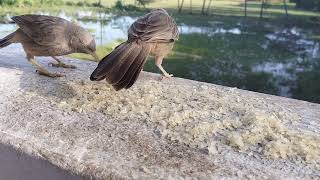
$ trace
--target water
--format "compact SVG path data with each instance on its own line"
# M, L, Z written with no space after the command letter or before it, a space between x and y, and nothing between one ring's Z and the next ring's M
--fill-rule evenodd
M303 76L311 76L318 73L317 69L320 57L320 48L319 42L308 39L308 33L302 29L297 27L285 28L275 28L267 24L262 28L269 29L268 33L264 34L262 39L254 43L261 47L262 51L271 52L275 49L280 48L291 54L290 58L284 59L275 55L267 58L257 56L254 62L247 64L244 58L239 61L237 55L228 59L235 60L236 64L230 65L228 60L224 59L219 59L219 63L209 63L206 61L199 61L202 66L198 64L196 66L208 68L207 73L202 69L190 68L187 73L180 75L182 77L225 85L229 85L250 90L256 90L260 92L268 93L272 90L272 94L302 99L320 103L320 92L315 89L312 95L307 92L298 91L304 84L310 81ZM127 30L138 17L123 16L119 16L109 13L100 13L88 11L80 11L71 17L62 11L55 15L71 21L78 21L79 24L92 32L96 40L97 45L104 45L120 39L124 40L127 39ZM229 37L234 37L239 41L247 42L246 38L253 37L260 38L259 32L252 32L241 22L236 23L233 27L229 25L224 27L224 21L211 21L209 26L199 26L189 25L184 23L178 24L181 36L191 36L195 34L207 37L208 43L217 41L222 39L223 42L219 44L219 49L224 56L234 53L235 49L229 48L237 42ZM16 29L16 24L0 24L0 37L3 37ZM246 57L250 58L256 54L251 52L240 45L236 50L237 51L244 53ZM261 79L253 79L262 73L265 74L265 81L272 85L269 87L260 84ZM182 52L187 55L186 60L192 59L194 56L188 52ZM37 14L50 15L46 12L34 12ZM248 78L255 82L248 81L251 85L246 84ZM210 58L216 60L214 53ZM151 70L147 66L145 70ZM250 87L257 85L262 87ZM158 72L155 68L152 71ZM317 98L310 99L311 96ZM188 64L192 61L186 61ZM182 68L182 65L177 68ZM173 69L173 74L176 74Z
M179 24L179 32L182 34L195 34L193 33L201 34L205 34L209 36L213 36L219 34L232 34L239 35L242 33L240 29L239 28L235 28L227 29L220 27L203 27L193 26L189 26L185 24L181 24L180 26Z
M263 72L271 75L275 79L274 84L279 88L278 95L289 97L293 97L292 89L294 89L300 86L299 77L305 73L310 73L315 74L319 72L314 66L319 64L320 51L319 50L319 42L307 39L305 34L304 34L301 29L294 27L290 29L286 29L269 34L266 35L267 40L263 45L262 43L262 48L267 49L271 42L275 42L279 44L285 45L286 48L297 56L284 62L267 62L259 64L252 66L252 72ZM320 96L320 92L316 92L319 96ZM304 94L304 96L308 96L308 94ZM303 88L309 88L308 86Z
M95 14L91 11L81 11L77 12L75 17L73 16L69 16L63 11L56 15L70 21L76 21L82 26L90 30L94 31L93 33L96 39L97 45L102 45L110 43L115 41L119 39L127 39L127 30L130 26L137 18L135 17L125 16L117 17L110 13L99 13ZM239 35L243 32L238 28L225 29L220 27L218 28L209 27L205 27L189 26L185 24L179 25L179 30L181 34L191 34L196 33L203 34L207 34L211 36L218 34L226 34L226 33ZM12 24L2 24L0 27L0 37L2 37L16 29L16 25ZM93 16L97 16L94 18L102 19L106 19L110 18L110 20L106 22L102 21L79 21L76 19L84 19L88 17L92 17ZM35 14L46 15L51 15L47 12L35 12ZM5 17L10 18L10 14Z
M269 40L280 44L286 44L286 47L291 51L295 53L300 57L305 57L318 58L320 55L319 46L319 42L307 39L305 34L303 34L300 30L295 27L293 27L293 28L280 31L277 31L273 33L267 34L265 35L267 39L267 41L261 46L265 46L262 48L268 49Z
M288 71L293 68L294 65L290 62L291 63L275 63L267 62L265 63L259 64L252 67L253 72L262 72L270 74L274 77L275 77L276 81L274 81L274 83L279 89L279 90L278 94L282 96L289 97L293 95L290 92L290 87L289 85L285 85L281 82L289 81L294 82L296 81L296 76L291 72Z

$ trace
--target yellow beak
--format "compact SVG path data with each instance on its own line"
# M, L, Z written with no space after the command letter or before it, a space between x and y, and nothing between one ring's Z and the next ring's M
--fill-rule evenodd
M94 58L98 63L100 60L98 56L95 52L91 52L90 54L93 58L94 56Z

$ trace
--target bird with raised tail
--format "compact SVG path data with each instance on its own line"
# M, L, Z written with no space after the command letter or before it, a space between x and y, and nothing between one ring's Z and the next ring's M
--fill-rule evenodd
M24 15L20 16L16 16L11 18L19 27L16 31L12 33L0 40L0 49L14 43L21 43L26 54L28 61L36 67L39 74L51 77L58 77L65 76L62 74L50 72L42 66L35 60L35 56L50 56L58 62L57 64L49 63L54 67L75 68L75 66L65 64L55 56L61 56L73 53L83 53L92 55L98 62L99 59L95 52L96 48L95 40L89 32L77 24L58 17L39 15Z
M174 76L166 72L162 65L163 58L167 56L171 51L175 42L178 40L179 34L178 28L172 17L163 9L156 9L135 21L130 27L128 31L128 40L118 46L109 54L101 60L96 68L91 75L90 79L93 81L99 81L105 79L113 86L115 90L126 89L130 88L134 84L143 68L149 54L155 56L155 64L160 69L163 74L163 76L168 78Z

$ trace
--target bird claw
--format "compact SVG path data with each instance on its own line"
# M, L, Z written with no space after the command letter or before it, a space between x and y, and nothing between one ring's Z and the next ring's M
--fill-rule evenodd
M64 77L65 75L64 74L56 73L52 73L39 70L36 70L36 72L40 75L41 75L53 78L60 77Z
M169 79L174 76L172 75L174 74L162 74L161 76L161 80L165 79Z
M54 67L58 67L67 68L76 69L76 66L72 65L70 65L62 63L54 64L56 63L50 63L47 65Z

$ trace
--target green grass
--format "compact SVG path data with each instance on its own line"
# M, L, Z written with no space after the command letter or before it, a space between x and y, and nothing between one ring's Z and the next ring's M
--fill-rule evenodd
M278 47L272 48L266 52L259 44L259 42L263 42L264 34L267 32L258 32L258 34L228 35L216 35L210 38L205 35L194 34L188 35L181 35L179 40L176 44L173 53L165 59L164 64L165 69L169 72L174 73L175 76L207 82L215 83L233 87L237 87L273 94L277 94L276 87L269 81L273 79L270 75L263 73L251 72L251 66L255 64L270 61L279 62L284 61L294 56L293 53L289 52ZM154 64L153 60L149 60L146 64L144 70L152 72L160 73L158 69Z
M123 40L120 39L116 41L102 46L97 46L96 52L99 58L100 59L101 59L108 54L119 44L125 40ZM75 53L68 55L68 56L73 58L86 60L95 61L95 59L90 55L85 54L81 53Z
M310 37L310 39L315 40L320 42L320 35L314 35Z
M313 62L308 62L305 66L310 66L310 63L312 64L313 68L310 69L306 71L298 73L297 76L297 85L293 90L293 97L298 99L302 99L307 101L320 103L320 63L320 59L318 59Z

